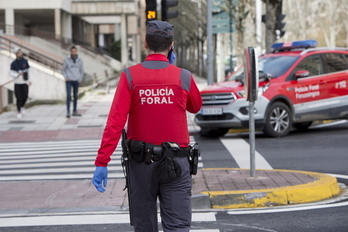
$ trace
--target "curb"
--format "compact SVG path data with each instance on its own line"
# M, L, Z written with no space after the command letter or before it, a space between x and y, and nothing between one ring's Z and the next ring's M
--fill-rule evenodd
M209 197L211 208L219 209L226 208L224 209L245 208L265 207L274 206L296 204L306 203L323 200L327 199L340 194L341 190L339 186L336 178L328 175L314 172L297 171L287 170L280 170L275 169L271 170L263 170L266 171L289 172L301 173L318 179L315 181L305 184L269 189L246 190L230 191L206 191L201 193ZM225 169L231 170L231 168L227 168Z

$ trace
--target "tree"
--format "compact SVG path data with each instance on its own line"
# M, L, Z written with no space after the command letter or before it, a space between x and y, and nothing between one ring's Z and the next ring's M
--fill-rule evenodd
M175 35L174 39L175 43L175 50L177 57L176 64L181 67L186 68L198 75L203 76L205 75L206 67L204 64L204 58L203 54L204 43L206 40L206 7L205 0L193 0L191 1L180 1L177 7L179 14L179 16L170 20L170 21L175 27Z
M308 1L302 0L283 1L284 6L283 8L287 16L287 33L285 36L285 40L289 41L310 39L314 39L318 41L320 46L325 46L332 47L339 46L346 47L348 43L348 24L343 19L348 18L348 1L344 0L331 0L333 1L319 0Z
M121 60L121 40L120 40L113 42L111 45L111 55L114 59L119 60Z
M313 24L320 28L321 32L322 32L327 46L330 47L336 47L336 43L338 35L340 34L346 23L347 22L342 22L342 14L347 13L343 11L342 12L343 6L348 4L341 1L335 0L337 1L320 1L314 13L318 16L320 20L313 20Z

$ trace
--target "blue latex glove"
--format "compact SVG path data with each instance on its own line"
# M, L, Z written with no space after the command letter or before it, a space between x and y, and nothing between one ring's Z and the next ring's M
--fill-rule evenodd
M104 192L106 189L102 187L106 187L107 186L107 182L108 172L107 167L96 166L96 167L92 181L92 182L96 188L99 192Z
M168 55L168 59L170 64L173 64L176 58L176 56L173 50L171 50Z

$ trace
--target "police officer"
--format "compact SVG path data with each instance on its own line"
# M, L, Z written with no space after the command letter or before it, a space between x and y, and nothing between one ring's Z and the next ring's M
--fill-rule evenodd
M123 129L128 118L127 134L130 141L143 141L140 151L146 143L156 146L170 142L179 146L182 155L188 150L189 136L186 111L195 113L200 110L202 102L201 96L191 73L184 69L179 68L171 64L174 58L173 47L174 27L166 21L151 21L147 23L145 44L148 54L144 62L128 68L122 72L109 114L99 150L95 162L96 168L92 181L98 191L104 192L107 181L107 166L118 143ZM168 180L158 171L160 162L155 160L146 163L143 158L137 159L138 154L131 157L130 164L131 191L134 231L139 232L158 232L157 209L156 203L158 196L160 203L160 213L162 221L162 227L165 232L170 231L184 232L189 231L191 220L191 193L192 183L188 158L184 156L175 156L172 160L175 164L175 178Z

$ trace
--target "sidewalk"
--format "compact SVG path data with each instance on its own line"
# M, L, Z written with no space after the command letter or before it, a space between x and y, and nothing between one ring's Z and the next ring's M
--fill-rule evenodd
M323 200L339 194L340 190L336 178L318 173L284 170L256 170L256 178L251 178L249 170L233 168L226 168L222 169L200 169L193 179L192 197L193 209L261 207L303 203ZM106 193L97 192L89 179L83 180L34 181L16 182L7 181L1 182L0 195L0 217L13 214L20 215L49 213L124 210L128 209L124 179L109 179ZM100 139L102 134L111 102L113 97L113 93L105 93L102 89L87 93L79 102L79 110L83 117L73 117L68 120L65 116L65 105L38 105L28 109L24 118L19 122L16 118L16 112L6 112L0 115L0 143L31 141L77 140ZM196 132L200 129L193 123L193 114L188 114L190 134ZM201 80L200 85L205 85Z

